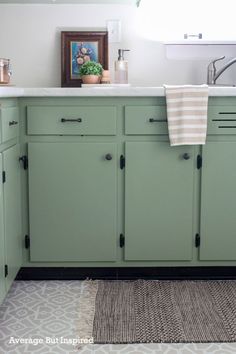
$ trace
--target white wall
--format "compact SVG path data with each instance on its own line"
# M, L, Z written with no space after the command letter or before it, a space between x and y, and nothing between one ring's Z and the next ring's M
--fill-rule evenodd
M1 4L0 9L0 57L11 58L13 73L12 83L18 86L31 87L53 87L60 86L60 59L61 55L60 40L60 30L79 30L106 27L106 19L120 19L122 24L122 43L110 44L109 57L111 73L113 71L114 61L117 56L117 48L124 48L132 50L126 55L129 62L129 80L131 84L139 86L158 86L164 83L173 84L196 84L206 82L206 71L209 60L166 60L165 48L162 44L142 38L140 34L140 23L138 19L138 10L135 6L127 5L9 5ZM236 70L233 68L223 75L221 82L233 83L232 73Z

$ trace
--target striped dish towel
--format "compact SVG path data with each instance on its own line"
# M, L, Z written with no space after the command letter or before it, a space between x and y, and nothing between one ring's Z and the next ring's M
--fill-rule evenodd
M206 140L207 124L208 91L208 85L192 85L174 86L164 85L166 94L168 127L170 143L171 146L184 145L192 145L205 144Z

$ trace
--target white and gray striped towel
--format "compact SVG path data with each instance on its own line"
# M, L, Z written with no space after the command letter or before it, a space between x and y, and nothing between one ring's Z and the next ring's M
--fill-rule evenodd
M166 94L168 127L170 143L171 146L184 145L192 145L205 144L206 141L207 125L208 90L208 85L192 85L174 86L164 85Z

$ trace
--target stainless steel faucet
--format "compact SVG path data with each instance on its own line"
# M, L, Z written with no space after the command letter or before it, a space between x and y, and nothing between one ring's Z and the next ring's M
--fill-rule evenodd
M227 63L219 70L217 72L216 68L215 63L220 60L222 60L226 57L224 56L221 57L216 59L209 63L211 64L208 65L207 76L207 84L210 85L214 85L216 84L216 80L220 77L223 72L233 64L236 62L236 57L231 60Z

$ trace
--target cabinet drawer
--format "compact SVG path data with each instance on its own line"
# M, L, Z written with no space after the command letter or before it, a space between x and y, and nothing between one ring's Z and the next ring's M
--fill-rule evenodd
M216 135L223 134L229 135L236 134L236 105L234 106L209 106L208 111L208 134Z
M126 106L125 109L125 135L155 135L168 134L166 106Z
M50 106L27 106L27 131L29 135L116 135L116 107L108 106L99 107L73 106L62 107Z
M0 135L1 137L1 142L5 142L6 141L17 137L19 133L19 115L18 108L16 107L9 107L5 108L0 108L0 121L1 131Z

